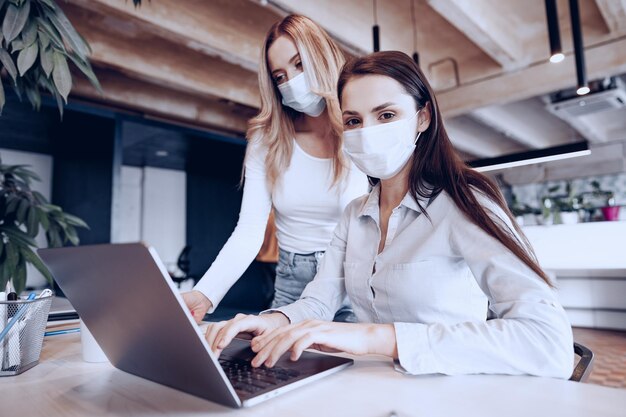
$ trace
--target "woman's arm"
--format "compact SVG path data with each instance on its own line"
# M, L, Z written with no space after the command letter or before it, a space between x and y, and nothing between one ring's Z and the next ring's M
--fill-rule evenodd
M356 212L355 208L364 200L360 198L353 201L347 205L337 226L334 231L332 240L326 250L323 258L320 263L318 271L314 279L305 288L299 300L289 305L272 310L268 310L268 312L278 311L287 316L292 324L298 323L302 321L314 319L326 321L332 321L336 312L340 309L346 296L344 273L344 265L348 232L349 225Z
M245 178L241 208L237 225L230 237L211 266L194 288L208 298L212 305L208 312L213 312L224 296L231 287L241 276L252 262L262 246L265 231L271 207L271 194L266 179L265 160L266 150L260 143L251 141L248 146L245 162Z
M341 307L346 296L344 281L343 264L345 257L345 252L348 226L354 210L360 199L357 199L347 206L341 219L335 230L333 238L320 265L319 271L313 281L307 285L302 295L301 299L292 304L264 312L258 316L249 316L241 315L229 321L211 324L206 334L206 339L215 352L219 352L230 343L233 337L240 332L251 332L257 335L263 335L277 328L291 324L295 325L304 321L313 319L331 321L337 310Z
M559 303L556 294L544 281L509 250L465 217L455 206L450 213L450 240L454 250L465 259L482 291L488 296L490 308L495 315L495 319L478 322L469 322L450 325L436 324L395 323L400 365L406 372L414 374L438 373L449 374L493 373L500 374L527 374L563 378L567 378L571 375L573 364L573 342L571 328L565 312ZM502 222L513 230L509 219L498 205L479 195L479 200L496 221Z

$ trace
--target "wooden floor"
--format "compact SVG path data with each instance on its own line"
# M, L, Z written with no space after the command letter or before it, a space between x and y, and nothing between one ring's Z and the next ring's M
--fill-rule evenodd
M626 332L620 331L600 330L594 329L574 328L574 340L584 345L593 351L594 355L594 359L593 370L587 382L600 385L621 388L626 388Z

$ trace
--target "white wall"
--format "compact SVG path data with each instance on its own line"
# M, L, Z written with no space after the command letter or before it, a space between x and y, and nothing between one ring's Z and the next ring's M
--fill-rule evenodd
M3 164L15 165L22 164L30 165L30 169L40 176L41 181L37 181L32 184L32 189L39 192L50 201L52 186L52 180L53 158L48 155L19 151L4 149L0 149L0 156ZM46 281L42 274L37 271L32 265L28 264L27 269L27 285L36 287L45 285ZM36 240L40 247L47 247L44 231L41 231Z
M114 219L121 225L117 229L119 235L111 238L116 242L136 242L141 241L141 222L142 200L142 178L143 172L142 168L123 166L121 172L121 198L119 215L119 219Z
M130 167L124 166L122 170L122 196L120 218L116 220L121 222L120 235L117 239L118 242L132 242L143 241L154 247L169 270L175 264L180 252L186 244L186 174L182 171L147 167L143 168Z

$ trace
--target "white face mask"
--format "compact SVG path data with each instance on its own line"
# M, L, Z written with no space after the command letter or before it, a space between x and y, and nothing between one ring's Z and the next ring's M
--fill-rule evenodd
M326 103L323 97L319 96L312 92L306 80L305 74L301 73L292 79L277 86L282 96L282 103L299 112L301 112L313 117L319 116L325 108Z
M343 132L344 150L357 167L368 176L381 179L388 179L399 173L405 165L414 151L416 143L421 133L420 131L415 138L413 134L416 125L412 122L419 113L419 110L413 117L379 125L358 129Z

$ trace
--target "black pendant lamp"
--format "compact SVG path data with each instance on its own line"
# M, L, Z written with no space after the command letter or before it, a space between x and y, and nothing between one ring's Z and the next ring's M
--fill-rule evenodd
M415 0L411 0L411 13L413 29L413 49L414 51L412 57L415 62L419 67L419 54L417 51L417 26L416 22L415 5Z
M577 95L584 95L590 92L587 82L583 41L582 26L580 20L580 13L578 0L570 0L569 2L574 51L576 67L577 81Z
M374 25L372 29L373 35L373 51L377 53L380 49L380 33L378 24L377 19L377 7L376 0L373 0L373 9L374 21Z
M557 6L556 0L545 0L546 14L550 46L550 62L555 63L563 61L564 57L562 50L560 36L559 24Z

